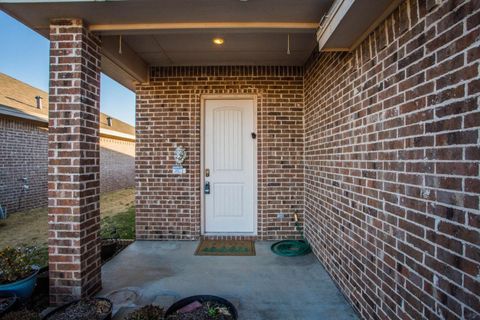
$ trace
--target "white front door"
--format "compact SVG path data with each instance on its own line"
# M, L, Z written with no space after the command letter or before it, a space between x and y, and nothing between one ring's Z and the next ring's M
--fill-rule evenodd
M205 100L204 144L204 166L203 170L204 182L203 191L205 208L205 233L254 233L256 214L256 180L256 158L255 154L256 142L254 106L254 100Z

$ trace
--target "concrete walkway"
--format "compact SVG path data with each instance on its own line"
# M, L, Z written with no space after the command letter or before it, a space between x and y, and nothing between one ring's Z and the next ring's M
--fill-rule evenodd
M116 308L123 306L132 306L153 303L168 306L178 299L192 295L205 294L217 295L226 298L236 305L240 319L248 320L261 319L338 319L357 319L356 315L313 254L292 258L275 256L270 250L271 242L256 242L256 256L248 257L214 257L193 255L199 242L187 241L150 242L138 241L128 247L104 266L102 272L104 288L100 295L108 295L117 301Z

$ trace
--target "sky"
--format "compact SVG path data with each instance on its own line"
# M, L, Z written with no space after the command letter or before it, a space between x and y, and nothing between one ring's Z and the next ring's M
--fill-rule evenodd
M48 92L49 64L49 41L45 38L4 13L0 10L0 72L1 72L35 87ZM135 94L115 81L102 74L101 83L101 101L100 103L101 111L113 117L133 125L135 124Z

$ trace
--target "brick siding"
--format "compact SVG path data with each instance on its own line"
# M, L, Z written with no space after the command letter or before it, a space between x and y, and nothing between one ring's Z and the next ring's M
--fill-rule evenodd
M442 1L437 7L434 1L411 0L404 2L352 53L315 53L307 64L305 71L305 191L306 233L316 254L348 299L365 319L480 319L479 277L480 273L479 192L479 136L480 114L479 109L480 1Z
M99 196L100 192L99 169L99 154L100 44L99 40L86 29L81 20L74 19L51 21L50 32L50 81L49 104L49 164L48 168L49 212L49 251L50 303L57 304L76 298L93 295L101 289L100 228Z
M295 235L291 215L295 211L303 213L303 79L302 67L172 67L168 68L151 68L150 83L137 86L136 128L137 132L136 156L137 196L136 203L137 239L198 239L201 231L200 202L201 189L200 182L200 120L201 96L211 94L249 94L257 96L258 182L258 237L262 239L278 239ZM183 145L189 154L185 164L187 175L172 175L171 170L174 164L173 153L176 145ZM280 211L287 213L287 218L280 222L275 215Z
M10 214L20 211L47 206L48 202L47 178L48 172L48 129L36 123L10 118L0 119L0 153L2 157L0 164L0 204ZM101 193L135 186L135 142L101 137L100 142L100 179ZM24 189L24 183L23 178L27 178L28 190Z
M120 189L134 187L135 183L135 142L131 141L100 137L100 182L101 192L108 192Z
M6 118L0 118L0 206L6 209L8 213L39 207L43 207L47 206L47 150L48 144L47 129L35 123L19 121ZM24 187L28 185L28 189Z

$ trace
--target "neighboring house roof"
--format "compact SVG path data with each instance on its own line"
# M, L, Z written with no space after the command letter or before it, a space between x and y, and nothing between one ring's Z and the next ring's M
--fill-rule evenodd
M0 72L0 115L25 119L42 123L48 127L48 93L27 84ZM109 136L131 140L135 140L135 128L128 124L101 112L100 117L100 134L103 136ZM37 97L40 97L42 106L40 109L37 105ZM111 120L110 126L108 122L109 117Z

